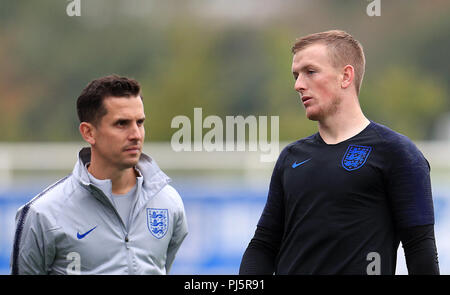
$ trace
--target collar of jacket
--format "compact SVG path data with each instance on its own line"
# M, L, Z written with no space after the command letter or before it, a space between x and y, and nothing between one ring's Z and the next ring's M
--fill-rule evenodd
M140 176L137 177L138 185L137 189L138 193L138 199L136 205L137 207L141 207L146 203L167 185L171 180L158 166L156 162L149 156L143 153L142 152L138 163L135 168L139 172ZM91 156L91 148L82 148L78 154L78 160L73 170L72 174L82 186L95 195L97 195L98 191L101 191L106 198L113 204L112 197L112 184L111 180L106 180L100 188L91 183L86 167L86 163L90 162Z

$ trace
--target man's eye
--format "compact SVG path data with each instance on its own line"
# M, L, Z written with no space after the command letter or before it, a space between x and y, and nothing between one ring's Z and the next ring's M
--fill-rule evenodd
M310 75L316 73L316 71L314 70L309 70L306 72Z

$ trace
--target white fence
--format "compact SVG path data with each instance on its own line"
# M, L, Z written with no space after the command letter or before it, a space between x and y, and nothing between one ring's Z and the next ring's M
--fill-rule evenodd
M263 171L270 170L275 166L273 162L266 163L260 161L260 152L237 151L211 152L202 151L182 152L174 152L169 142L158 142L156 143L145 143L144 152L152 156L157 161L159 165L165 169L174 170L236 171ZM81 142L71 142L63 143L57 142L33 143L0 143L0 172L3 177L11 177L11 173L15 171L46 171L71 170L77 158L77 154L80 149L88 144ZM441 170L450 170L450 141L441 141L439 142L416 142L416 144L423 153L430 163L432 167ZM280 150L289 143L283 141L280 145Z

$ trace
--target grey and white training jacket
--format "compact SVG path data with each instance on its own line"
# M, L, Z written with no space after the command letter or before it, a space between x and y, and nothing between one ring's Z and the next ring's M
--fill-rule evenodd
M16 217L16 228L11 260L11 274L168 274L176 254L187 233L187 223L182 199L174 188L167 184L170 180L149 156L142 154L135 169L141 174L137 178L137 193L128 221L123 221L114 206L111 181L106 182L102 187L94 186L90 181L85 164L90 161L90 148L83 148L79 153L77 162L71 174L50 186L18 210Z

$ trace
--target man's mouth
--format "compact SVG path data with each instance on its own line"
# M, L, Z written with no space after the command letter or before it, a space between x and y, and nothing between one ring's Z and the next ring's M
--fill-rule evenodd
M305 102L313 97L310 96L303 96L301 97L302 101L303 102Z
M301 99L303 103L304 104L313 97L309 96L301 96Z
M132 147L128 147L124 150L127 152L138 152L142 149L138 146L130 146Z

